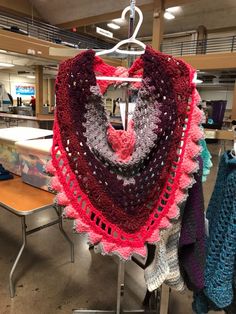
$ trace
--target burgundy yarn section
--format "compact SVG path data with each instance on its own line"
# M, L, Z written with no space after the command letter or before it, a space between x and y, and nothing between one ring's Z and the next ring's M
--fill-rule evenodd
M148 93L152 93L152 97L161 113L156 128L157 139L149 155L142 164L127 168L126 174L127 178L134 178L135 183L124 186L123 181L116 178L119 171L118 167L98 158L87 144L84 127L86 110L85 104L90 102L92 98L97 97L91 93L90 87L96 85L95 70L103 75L115 73L115 68L107 65L100 59L95 57L93 51L88 51L61 64L56 86L57 94L57 120L64 149L68 152L67 157L70 166L82 190L89 198L91 202L109 221L128 233L136 232L145 224L158 201L160 194L164 188L171 168L178 157L177 153L180 143L187 114L187 108L192 91L190 80L189 70L184 63L164 54L154 52L151 48L147 48L145 54L137 60L129 71L131 76L143 69L143 80L146 80L145 87ZM106 89L106 82L103 82L102 91ZM102 107L97 109L104 110Z

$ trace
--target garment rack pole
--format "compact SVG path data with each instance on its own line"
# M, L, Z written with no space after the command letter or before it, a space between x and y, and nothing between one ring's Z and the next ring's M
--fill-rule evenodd
M168 314L168 309L169 297L170 289L166 285L162 285L159 298L158 293L155 293L155 301L154 299L155 308L153 309L146 309L148 308L137 310L124 310L123 307L124 296L125 286L124 277L125 279L125 262L119 259L118 266L117 288L116 305L116 310L97 310L79 309L75 309L73 310L73 314L91 314L95 313L106 314L124 314L128 313L137 314L141 313L152 314Z
M152 309L128 310L124 310L123 308L124 294L125 282L124 284L125 266L125 262L119 259L118 266L117 290L117 295L116 299L117 303L116 304L116 310L97 310L77 309L73 310L73 314L86 314L90 313L91 314L95 313L106 314L124 314L128 313L137 314L141 313L152 314L167 314L168 312L161 311L162 305L158 306L158 298L157 296L155 301L156 305L156 309Z
M134 29L135 12L135 8L136 0L130 0L130 14L129 23L128 38L129 38L133 35ZM129 91L128 86L126 86L125 95L125 130L127 130L128 126L129 105ZM131 65L132 60L132 56L128 54L127 59L127 66L130 67ZM130 44L128 47L128 50L130 50Z

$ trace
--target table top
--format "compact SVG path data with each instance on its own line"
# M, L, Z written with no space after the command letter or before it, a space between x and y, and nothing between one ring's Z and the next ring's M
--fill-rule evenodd
M0 205L13 213L21 216L28 215L34 212L42 210L49 206L53 204L53 200L55 196L53 194L35 187L33 187L23 182L20 177L15 176L13 180L0 181Z
M16 142L25 140L29 140L43 138L47 136L51 136L53 135L53 131L51 130L43 129L28 127L12 127L10 128L4 128L0 129L0 140L3 140L11 142Z
M21 115L17 114L4 113L0 113L0 117L5 118L16 119L20 119L34 121L38 119L34 116Z
M228 140L234 140L235 135L232 129L228 130L209 129L208 129L204 129L205 134L205 138L207 139L211 139Z
M38 121L54 121L54 116L53 114L49 114L45 115L41 114L36 116L31 116L15 114L5 113L1 113L0 111L0 117L4 118L13 119L21 120Z

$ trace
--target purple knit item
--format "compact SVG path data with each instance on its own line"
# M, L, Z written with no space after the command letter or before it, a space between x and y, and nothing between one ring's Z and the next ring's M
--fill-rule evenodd
M203 165L201 157L198 158L200 169L194 176L196 182L193 186L189 191L189 196L186 203L183 214L182 221L181 233L179 243L179 262L181 266L182 276L183 276L187 286L191 290L198 291L204 288L204 277L205 255L205 227L203 190L202 189L202 171Z

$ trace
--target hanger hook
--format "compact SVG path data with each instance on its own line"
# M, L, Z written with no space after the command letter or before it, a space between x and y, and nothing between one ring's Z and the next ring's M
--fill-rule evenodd
M143 14L141 10L137 7L136 6L134 7L136 12L137 12L139 16L139 20L135 29L132 36L129 38L135 39L142 24L143 20ZM123 11L121 17L123 19L125 19L125 17L127 13L127 12L131 10L131 6L127 6Z
M137 12L139 16L139 20L132 36L127 39L122 40L116 44L113 48L106 50L100 51L96 53L96 56L101 56L110 53L114 52L124 54L124 53L128 55L139 55L144 53L145 49L146 49L146 45L140 41L136 39L137 34L142 24L143 20L143 16L142 12L139 8L135 6L135 11ZM140 51L124 50L118 48L125 44L129 44L130 43L134 43L142 47L144 50ZM125 19L125 15L126 15L128 11L130 11L131 6L129 6L125 8L122 13L121 16L122 19Z

